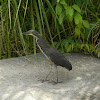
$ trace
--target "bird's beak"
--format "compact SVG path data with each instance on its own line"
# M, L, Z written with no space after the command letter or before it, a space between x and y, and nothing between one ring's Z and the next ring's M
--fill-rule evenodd
M36 37L34 38L38 38L39 37L37 33L38 32L34 30L30 30L26 32L21 33L23 34L21 35L30 35Z
M28 32L23 32L22 35L32 35L33 37L33 34Z

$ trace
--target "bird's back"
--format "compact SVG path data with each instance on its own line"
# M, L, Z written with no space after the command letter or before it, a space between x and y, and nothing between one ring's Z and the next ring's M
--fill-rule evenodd
M64 67L68 69L69 70L73 69L72 68L72 66L70 62L66 59L64 55L59 52L56 48L50 47L45 51L46 54L49 58L55 65Z

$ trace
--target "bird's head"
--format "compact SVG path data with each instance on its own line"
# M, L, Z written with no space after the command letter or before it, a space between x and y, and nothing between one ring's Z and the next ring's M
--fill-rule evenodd
M22 35L28 35L35 36L33 37L39 38L39 35L37 31L33 30L28 30L30 31L24 32L23 31Z

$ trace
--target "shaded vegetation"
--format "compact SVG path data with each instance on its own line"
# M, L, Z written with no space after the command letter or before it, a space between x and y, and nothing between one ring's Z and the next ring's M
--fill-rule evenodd
M23 37L20 33L27 31L31 29L35 29L47 40L48 44L49 44L56 47L59 51L63 53L72 52L82 52L94 55L96 55L99 59L100 55L100 1L98 0L47 0L25 0L27 1L21 0L4 0L0 1L0 59L8 58L13 57L25 55L33 53L36 55L36 52L39 52L35 42L35 38L30 36Z

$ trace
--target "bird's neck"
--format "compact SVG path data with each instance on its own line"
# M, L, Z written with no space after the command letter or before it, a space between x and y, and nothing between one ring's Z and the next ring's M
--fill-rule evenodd
M44 37L38 37L40 38L36 38L36 42L42 49L49 48L49 46L43 38Z
M50 47L42 37L38 37L40 38L36 38L36 42L38 46L41 51L46 57L48 59L49 61L49 59L45 53L45 50L46 52L49 48Z

